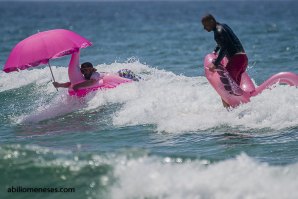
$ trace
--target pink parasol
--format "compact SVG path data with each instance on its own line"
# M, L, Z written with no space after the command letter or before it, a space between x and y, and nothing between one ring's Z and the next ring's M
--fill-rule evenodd
M77 51L81 48L85 48L93 44L85 38L71 31L62 29L54 29L56 30L51 30L37 33L23 40L16 45L10 54L4 66L3 71L8 73L14 71L23 70L28 68L37 66L41 64L48 64L50 68L54 82L55 80L51 68L49 64L49 60L61 57L67 55L71 54Z

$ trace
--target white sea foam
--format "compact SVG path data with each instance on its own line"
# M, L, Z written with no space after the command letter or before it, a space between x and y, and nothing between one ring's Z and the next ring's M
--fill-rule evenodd
M199 199L250 199L254 198L277 199L293 199L298 197L298 193L297 189L298 183L298 164L286 166L270 166L265 163L260 163L244 154L242 154L233 159L222 161L218 163L214 163L206 166L206 161L183 161L180 159L164 158L163 161L155 159L151 157L145 157L137 159L123 160L115 166L114 175L120 180L111 190L112 198L118 199L135 198L144 198Z
M0 92L1 92L12 89L18 88L29 85L29 84L34 83L41 85L49 83L52 79L51 74L49 68L35 68L31 70L22 70L18 72L4 73L6 72L0 71ZM67 75L67 69L65 68L52 66L52 70L54 71L54 75L57 81L58 78L61 81L67 81L68 76ZM50 91L54 91L56 89L52 87L51 87Z
M121 108L112 115L114 126L145 125L150 124L156 126L156 131L174 133L179 133L203 130L220 126L226 126L235 127L243 129L252 129L266 128L279 129L298 126L298 88L280 85L270 90L266 90L261 94L255 97L251 98L251 102L243 105L229 112L222 107L220 98L209 84L205 77L188 77L181 75L176 75L170 71L160 70L143 64L136 60L131 60L126 63L117 63L97 65L96 67L98 71L109 72L115 72L123 68L131 69L142 77L141 81L128 84L124 84L114 89L97 92L90 97L83 106L78 106L73 109L73 104L66 100L67 90L61 89L57 92L50 82L51 77L48 68L5 74L0 71L0 91L18 88L33 83L42 85L37 94L54 94L55 97L45 104L45 100L41 100L35 104L40 104L32 114L19 117L18 121L21 122L25 121L36 122L68 113L80 108L84 111L88 111L92 109L97 109L104 105L121 104ZM67 81L67 68L53 66L53 71L57 81L62 82ZM47 99L47 95L41 96Z
M170 72L157 70L148 69L151 73L150 78L130 86L119 88L119 95L127 92L132 94L124 100L122 96L116 96L123 101L123 107L115 114L114 120L114 125L126 126L127 125L135 125L152 124L157 126L157 131L174 132L186 132L206 129L224 125L243 129L258 128L268 128L279 129L296 126L298 125L298 88L280 85L270 90L265 90L262 94L251 99L251 102L243 105L229 112L223 108L220 98L209 84L205 77L192 77L178 76Z
M134 152L104 155L94 154L89 158L66 150L49 149L38 146L31 146L12 145L0 148L1 160L14 160L16 166L24 164L24 160L30 164L31 160L35 168L45 167L59 169L59 168L68 169L72 172L80 172L92 174L97 169L101 169L102 172L95 172L101 184L107 186L107 190L112 199L123 199L134 198L138 199L151 198L176 199L240 199L294 199L298 198L298 163L280 166L270 165L256 160L243 153L234 158L212 163L207 160L195 160L167 157L148 156L146 153ZM103 170L103 166L112 170ZM87 181L83 181L84 185Z
M16 123L35 123L52 118L70 113L84 107L85 103L75 98L65 95L61 95L63 96L57 96L48 103L47 102L43 100L39 101L39 103L34 105L35 107L31 114L26 114L19 116L15 119Z

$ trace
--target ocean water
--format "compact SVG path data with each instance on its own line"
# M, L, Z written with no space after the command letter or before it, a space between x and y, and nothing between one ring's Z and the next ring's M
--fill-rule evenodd
M298 1L277 2L242 1L206 2L16 2L0 2L0 66L4 65L11 50L17 42L39 31L60 28L69 29L78 33L92 41L94 45L81 51L81 61L91 61L99 71L114 72L122 68L129 68L142 77L141 81L119 86L113 89L92 94L82 100L69 97L65 89L55 90L51 83L51 76L48 68L42 66L20 72L6 73L0 71L0 198L31 198L146 199L292 199L298 198L298 91L296 87L277 85L252 98L250 102L228 112L222 106L220 99L208 82L203 73L203 60L205 55L213 50L215 44L212 33L204 31L200 22L201 17L208 12L213 13L220 22L227 23L240 38L249 57L248 72L257 86L277 72L288 71L298 73ZM56 81L67 81L67 67L70 56L51 61ZM7 192L13 188L75 188L75 192Z

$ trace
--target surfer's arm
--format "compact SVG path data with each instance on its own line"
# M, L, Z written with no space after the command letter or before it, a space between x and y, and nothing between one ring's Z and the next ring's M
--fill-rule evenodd
M218 66L224 57L226 56L227 52L228 41L227 40L228 36L225 30L226 29L220 28L216 30L217 32L217 40L219 48L217 49L220 49L219 52L218 56L213 62L214 65L217 66Z
M89 79L91 80L87 80L80 83L76 84L73 86L73 90L77 90L83 87L91 86L92 85L96 83L98 81L95 79Z
M222 49L221 47L219 54L217 58L212 61L212 62L208 67L210 71L214 72L215 69L219 66L221 61L224 57L226 53L226 49Z
M220 49L220 46L218 45L214 48L213 53L217 53Z
M68 88L71 84L71 82L67 82L63 83L53 82L54 87L57 88L61 87L64 88Z
M221 49L218 56L213 62L214 65L217 66L218 66L224 57L225 57L226 53L226 49Z

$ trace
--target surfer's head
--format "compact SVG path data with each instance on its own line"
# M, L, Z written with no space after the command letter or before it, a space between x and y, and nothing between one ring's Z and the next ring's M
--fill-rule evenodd
M80 70L82 74L83 74L86 79L90 79L91 76L93 72L97 71L96 70L93 66L92 63L88 62L84 62L86 63L82 63L81 66Z
M208 14L204 16L203 16L201 20L202 24L203 25L205 30L209 32L213 30L216 26L217 23L214 17L212 16L214 15Z
M93 68L93 64L89 62L85 62L81 64L81 69L84 68Z
M80 69L83 74L88 72L92 72L96 71L95 67L94 69L92 63L88 62L83 63L81 65L81 69Z

